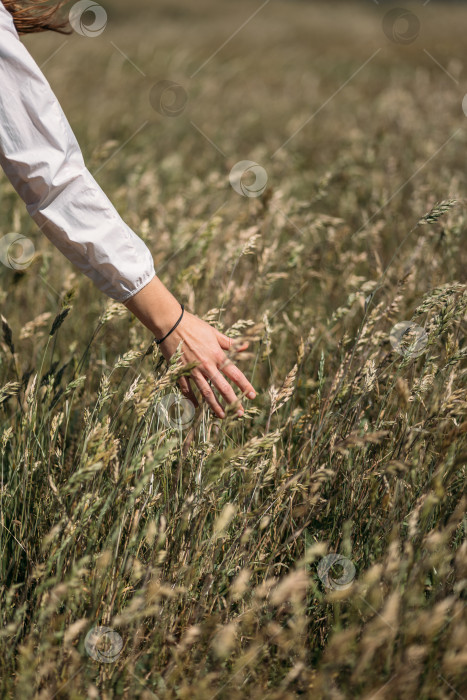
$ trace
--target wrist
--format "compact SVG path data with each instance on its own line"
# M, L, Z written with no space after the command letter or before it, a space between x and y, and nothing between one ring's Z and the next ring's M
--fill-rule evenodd
M172 333L172 332L176 330L182 320L184 313L184 305L182 304L180 305L181 309L181 313L177 321L172 327L163 337L158 339L158 338L155 339L157 344L159 345L163 343Z
M156 276L144 287L128 300L124 304L150 331L154 336L158 340L162 338L170 331L180 318L181 312L181 304L163 284L157 276Z

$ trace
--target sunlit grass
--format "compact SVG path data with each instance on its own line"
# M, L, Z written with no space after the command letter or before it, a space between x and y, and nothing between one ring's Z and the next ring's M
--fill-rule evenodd
M244 3L225 20L205 1L194 20L189 3L161 6L159 23L149 27L143 16L117 3L117 18L99 40L72 37L46 70L79 136L90 168L126 220L151 247L161 279L186 306L227 333L251 340L240 366L259 392L256 401L245 401L245 418L214 419L204 407L185 430L168 425L160 406L177 387L180 366L162 363L150 335L123 306L104 298L36 230L5 178L0 179L0 234L18 230L34 242L36 257L24 271L0 266L2 327L0 350L1 455L0 534L0 677L3 696L23 698L294 698L454 698L465 689L466 588L465 491L467 409L465 159L466 142L461 91L421 51L439 48L434 34L403 52L384 43L378 9L355 11L339 24L334 13L296 3L272 3L262 25L251 26L192 79L187 78L253 10ZM172 119L152 111L147 93L159 78L183 83L189 95L186 111ZM268 187L260 198L241 197L231 188L228 176L233 164L246 158L260 163L268 173ZM272 155L381 44L382 52L286 146ZM122 639L122 649L104 637L97 662L84 644L90 629L107 625ZM63 39L54 37L27 38L36 56L44 62ZM344 557L323 577L323 559L334 552ZM108 42L116 43L146 74L145 80ZM113 154L148 118L149 124L117 154ZM407 320L413 324L401 339L393 328ZM225 155L216 150L191 122L204 131ZM201 36L202 11L212 10ZM465 45L453 44L465 61ZM452 14L452 37L460 16Z

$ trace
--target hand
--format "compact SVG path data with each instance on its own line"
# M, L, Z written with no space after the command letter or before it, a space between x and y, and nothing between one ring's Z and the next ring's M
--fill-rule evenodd
M225 418L225 413L208 382L210 380L227 404L238 402L238 414L243 415L243 408L232 387L225 377L235 383L248 398L254 399L256 395L253 387L243 374L226 355L224 350L232 349L234 345L234 340L221 333L201 319L185 310L182 320L173 332L160 344L160 348L165 358L169 360L182 340L182 357L185 364L197 361L202 363L192 370L189 378L185 376L179 379L179 385L184 396L198 407L198 402L190 384L190 379L195 382L203 398L218 417ZM248 341L235 348L238 353L247 349Z
M225 418L225 413L208 382L211 382L227 404L238 403L238 409L243 415L243 408L232 387L225 377L231 380L252 400L256 395L253 387L243 374L227 356L224 351L230 349L240 353L248 348L248 342L234 348L234 340L221 333L204 321L185 310L182 320L174 331L159 346L165 358L169 360L182 340L182 361L186 364L193 362L201 363L191 371L190 377L183 376L178 380L183 395L198 407L198 402L189 381L194 381L198 387L203 398L218 417ZM179 303L156 276L152 280L123 304L151 331L156 338L162 338L174 325L180 316L181 310Z

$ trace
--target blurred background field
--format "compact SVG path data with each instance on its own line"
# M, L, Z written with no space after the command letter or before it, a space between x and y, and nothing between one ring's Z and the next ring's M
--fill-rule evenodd
M114 0L104 6L109 20L99 37L39 35L22 38L49 80L79 140L88 167L125 220L150 246L160 278L187 307L225 332L250 338L250 350L239 364L259 393L240 419L214 420L204 407L186 431L163 424L160 403L177 389L178 366L160 367L157 349L146 354L152 337L126 309L102 296L38 231L4 176L0 176L0 236L17 231L34 241L35 258L24 271L0 266L1 348L0 682L4 698L292 698L457 698L465 696L467 555L465 507L466 431L466 178L467 8L460 3L403 4L418 20L419 31L405 44L403 23L388 37L386 14L396 6L369 2L266 2ZM242 197L230 186L229 171L241 160L255 161L267 172L268 186L261 197ZM105 624L123 642L112 664L90 658L84 641L90 629ZM407 320L427 332L423 353L394 349L390 330ZM176 117L154 109L155 86L165 79L176 82L184 106ZM321 561L334 552L345 558L325 578Z

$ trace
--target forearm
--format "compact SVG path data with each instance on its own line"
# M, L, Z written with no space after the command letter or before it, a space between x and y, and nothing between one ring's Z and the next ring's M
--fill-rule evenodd
M181 310L181 305L156 275L150 282L137 292L128 300L123 303L151 332L157 339L162 338L173 326L180 316Z

